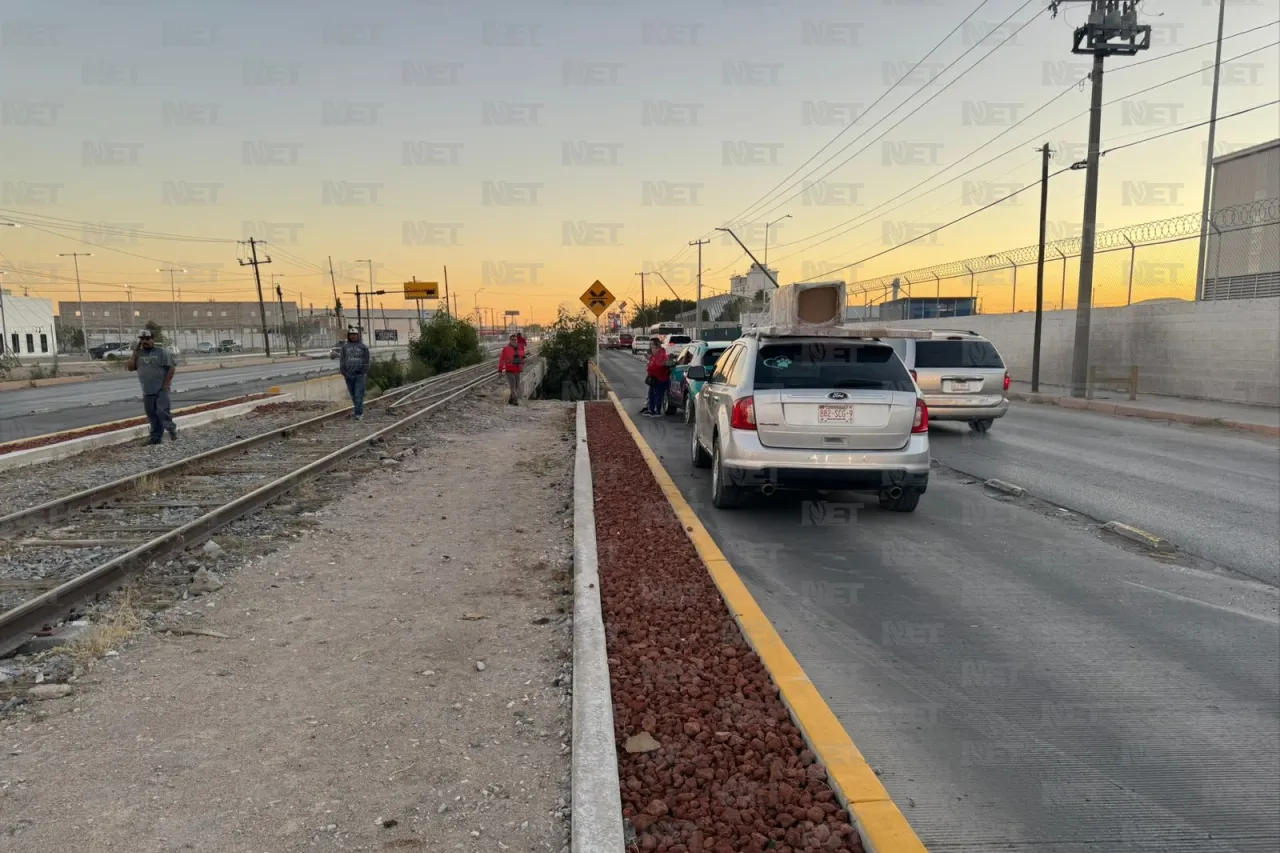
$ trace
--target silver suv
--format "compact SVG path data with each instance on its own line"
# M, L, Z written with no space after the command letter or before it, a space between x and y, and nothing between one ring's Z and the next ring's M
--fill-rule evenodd
M718 508L736 507L748 490L770 495L778 488L840 489L878 493L882 508L903 512L913 512L927 487L930 467L929 413L913 379L889 345L862 331L842 328L835 335L790 335L751 331L733 343L712 368L691 365L686 374L690 380L705 380L696 398L691 454L694 467L712 467L712 503Z
M989 340L973 331L934 330L928 339L899 338L886 340L895 350L918 384L934 421L965 421L975 431L984 433L990 429L995 420L1004 416L1010 406L1006 395L1011 378L999 352Z

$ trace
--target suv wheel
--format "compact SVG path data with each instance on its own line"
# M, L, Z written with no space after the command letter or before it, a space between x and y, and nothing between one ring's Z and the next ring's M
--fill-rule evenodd
M994 425L994 419L979 419L968 422L971 429L972 430L979 433L985 433Z
M730 509L739 506L741 499L740 489L726 482L726 473L722 461L718 440L713 448L712 471L712 504L719 509Z
M683 417L684 423L691 426L695 424L694 404L694 400L689 394L687 387L684 396L685 401L684 406Z
M710 466L711 461L706 451L702 448L697 439L696 430L691 431L691 459L693 468L704 469Z
M669 415L673 415L677 413L678 409L675 403L670 398L669 394L664 395L664 414Z
M917 507L921 496L920 492L912 490L904 490L902 494L896 498L880 497L880 507L883 509L898 512L913 512Z

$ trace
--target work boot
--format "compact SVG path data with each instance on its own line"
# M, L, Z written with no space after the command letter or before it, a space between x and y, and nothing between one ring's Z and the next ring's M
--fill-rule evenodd
M171 441L177 441L177 431L176 427L171 427L168 431Z

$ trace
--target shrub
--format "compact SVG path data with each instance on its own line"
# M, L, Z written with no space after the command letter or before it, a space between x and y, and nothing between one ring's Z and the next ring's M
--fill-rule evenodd
M410 352L433 375L447 372L480 363L484 357L477 330L468 321L456 318L449 314L441 312L434 315L431 320L421 325L419 338L412 344Z
M546 372L542 385L542 397L564 397L567 389L578 388L585 389L588 377L588 362L595 356L597 341L595 322L581 315L571 315L562 307L554 324L544 331L538 353L545 361ZM584 395L572 393L574 399Z
M404 363L400 362L396 356L392 355L390 359L373 361L369 368L366 382L368 387L376 387L384 391L404 384L406 380L406 371Z

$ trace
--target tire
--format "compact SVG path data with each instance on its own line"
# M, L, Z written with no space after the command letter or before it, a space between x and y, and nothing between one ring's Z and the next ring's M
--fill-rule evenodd
M683 413L684 424L693 426L695 423L694 401L686 389Z
M880 498L880 507L886 510L905 513L914 512L918 505L922 493L914 490L906 490L897 499L885 498Z
M980 419L971 421L969 423L971 430L980 433L987 433L994 423L994 419Z
M725 474L718 442L718 440L713 448L712 465L712 504L718 509L730 509L738 507L741 502L741 490L725 482Z
M711 462L710 458L697 441L696 432L691 432L691 458L692 464L695 469L705 469L710 467Z
M679 410L675 403L671 399L668 394L664 399L664 414L669 415L675 415Z

